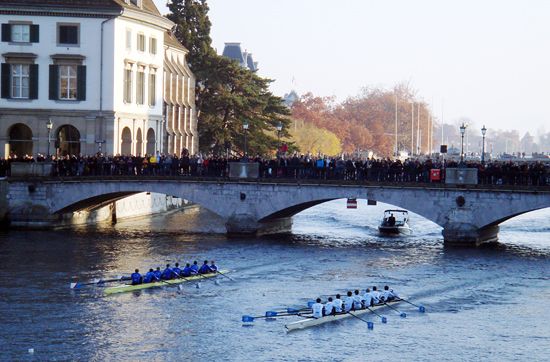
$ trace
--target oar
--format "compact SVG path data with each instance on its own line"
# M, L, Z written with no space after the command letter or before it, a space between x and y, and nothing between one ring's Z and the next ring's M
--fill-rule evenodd
M242 322L246 323L255 321L253 320L255 319L267 319L277 317L294 316L298 315L298 312L293 312L298 310L290 309L291 308L288 309L292 311L290 312L286 312L270 311L266 311L264 316L257 316L243 315L242 318Z
M404 312L399 311L398 309L390 305L385 302L384 301L384 305L385 305L389 308L394 310L401 315L400 316L400 317L405 318L406 318L406 313Z
M119 276L115 279L97 279L92 282L82 283L78 282L74 283L70 283L70 289L77 289L83 286L92 285L99 285L110 282L114 282L121 281L130 280L130 278L122 276Z
M354 317L366 323L367 323L368 329L373 330L374 324L374 323L363 319L356 315L352 313L350 312L352 311L348 311L347 314L349 314Z
M365 308L367 309L376 315L381 318L382 323L387 323L387 319L386 317L381 315L375 311L368 307Z
M418 307L419 312L421 313L425 313L425 307L422 305L417 305L405 299L401 298L398 298L403 301L404 301L409 304L414 305L412 306Z
M225 274L218 270L216 270L216 273L218 273L227 278L231 280L231 281L235 281L234 279Z

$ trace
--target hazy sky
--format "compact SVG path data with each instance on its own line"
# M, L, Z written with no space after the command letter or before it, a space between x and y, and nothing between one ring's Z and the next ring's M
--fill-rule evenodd
M379 86L389 88L400 82L408 82L432 108L435 115L448 123L457 123L462 116L471 119L473 127L481 128L484 123L489 129L517 129L535 134L542 128L550 132L550 1L467 0L455 1L427 0L338 0L209 0L213 45L221 54L225 42L241 42L243 48L253 53L254 59L259 62L260 75L274 79L273 92L281 96L294 88L299 94L309 91L322 96L334 95L340 100L357 95L363 86ZM166 0L155 0L160 7Z

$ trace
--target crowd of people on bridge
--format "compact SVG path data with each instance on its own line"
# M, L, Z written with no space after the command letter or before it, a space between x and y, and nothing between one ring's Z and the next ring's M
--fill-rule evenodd
M500 185L526 185L541 186L550 185L550 163L506 161L493 160L489 162L469 161L461 163L452 160L432 159L408 159L404 161L388 159L360 159L336 157L317 157L307 154L295 154L269 158L257 156L252 158L245 158L212 156L206 157L200 154L190 155L184 150L180 156L159 154L150 156L103 155L79 156L73 155L49 159L41 155L21 159L11 158L0 160L0 176L10 176L10 163L17 161L21 162L35 162L52 161L52 177L119 176L213 177L220 178L229 177L229 163L234 162L258 163L258 178L341 180L365 182L418 183L445 182L445 169L459 167L476 168L478 172L478 183ZM441 170L434 179L432 170Z

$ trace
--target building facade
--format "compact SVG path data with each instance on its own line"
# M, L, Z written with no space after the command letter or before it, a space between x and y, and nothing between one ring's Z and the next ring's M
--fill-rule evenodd
M167 50L175 45L165 45L165 39L173 27L173 23L161 15L151 0L5 0L0 5L1 40L0 45L1 66L0 141L2 157L44 154L93 154L100 152L109 154L142 155L177 150L169 142L168 118L163 95L166 64L171 64ZM183 116L183 134L189 133L189 138L179 142L179 146L196 142L196 116L194 98L189 90L194 88L194 79L185 62L186 49L180 45L178 61L182 70L182 88L185 80L188 92L187 102L180 100Z
M243 67L248 69L254 72L258 70L258 63L253 60L252 54L247 51L243 51L240 43L236 42L226 42L224 48L222 55L239 63Z

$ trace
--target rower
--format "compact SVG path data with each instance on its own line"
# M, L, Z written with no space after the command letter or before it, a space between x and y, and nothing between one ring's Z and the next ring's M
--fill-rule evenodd
M329 297L327 303L325 303L324 308L323 315L325 316L334 314L334 309L335 311L333 299L332 297Z
M137 285L142 283L142 277L140 273L139 274L139 269L135 269L135 272L131 274L131 284L133 285Z
M208 264L208 260L205 260L203 263L203 264L198 271L199 274L206 274L212 272Z
M217 272L218 271L218 267L215 264L214 260L212 260L211 263L210 268L213 272Z
M154 271L151 267L143 279L143 283L151 283L155 278Z
M199 269L198 265L198 261L197 263L196 259L191 267L191 274L198 274Z
M160 281L161 279L162 273L160 269L160 267L157 267L155 271L154 272L154 277L155 281Z
M364 298L359 294L359 290L355 290L354 293L355 294L353 298L354 298L354 300L353 305L355 310L363 309L364 308L363 304Z
M381 294L380 300L388 302L391 301L397 298L398 298L397 292L396 294L393 290L394 289L389 289L389 286L385 285L387 286L384 286L384 290Z
M176 261L174 269L173 267L172 269L173 273L176 278L179 278L181 274L182 271L181 270L179 267L179 263L177 262Z
M161 278L161 279L165 280L169 280L173 278L173 273L174 275L172 268L170 268L170 264L166 264L166 267L162 273Z
M333 302L334 309L336 313L341 313L342 311L342 305L343 303L341 299L341 295L340 294L336 294L336 297L334 301Z
M371 295L373 299L373 303L376 304L380 303L380 293L378 291L376 286L373 286L372 290Z
M183 277L187 277L191 275L192 274L192 270L190 264L191 263L187 263L185 267L180 275Z
M366 292L363 297L365 302L365 306L373 306L374 304L374 300L372 296L372 293L369 287L368 289L367 287Z
M321 300L320 298L316 298L316 304L315 302L312 306L313 317L316 318L321 318L323 315L323 304L321 304Z
M353 309L354 300L353 295L354 294L350 291L348 291L347 294L347 296L344 301L345 312L348 312Z

